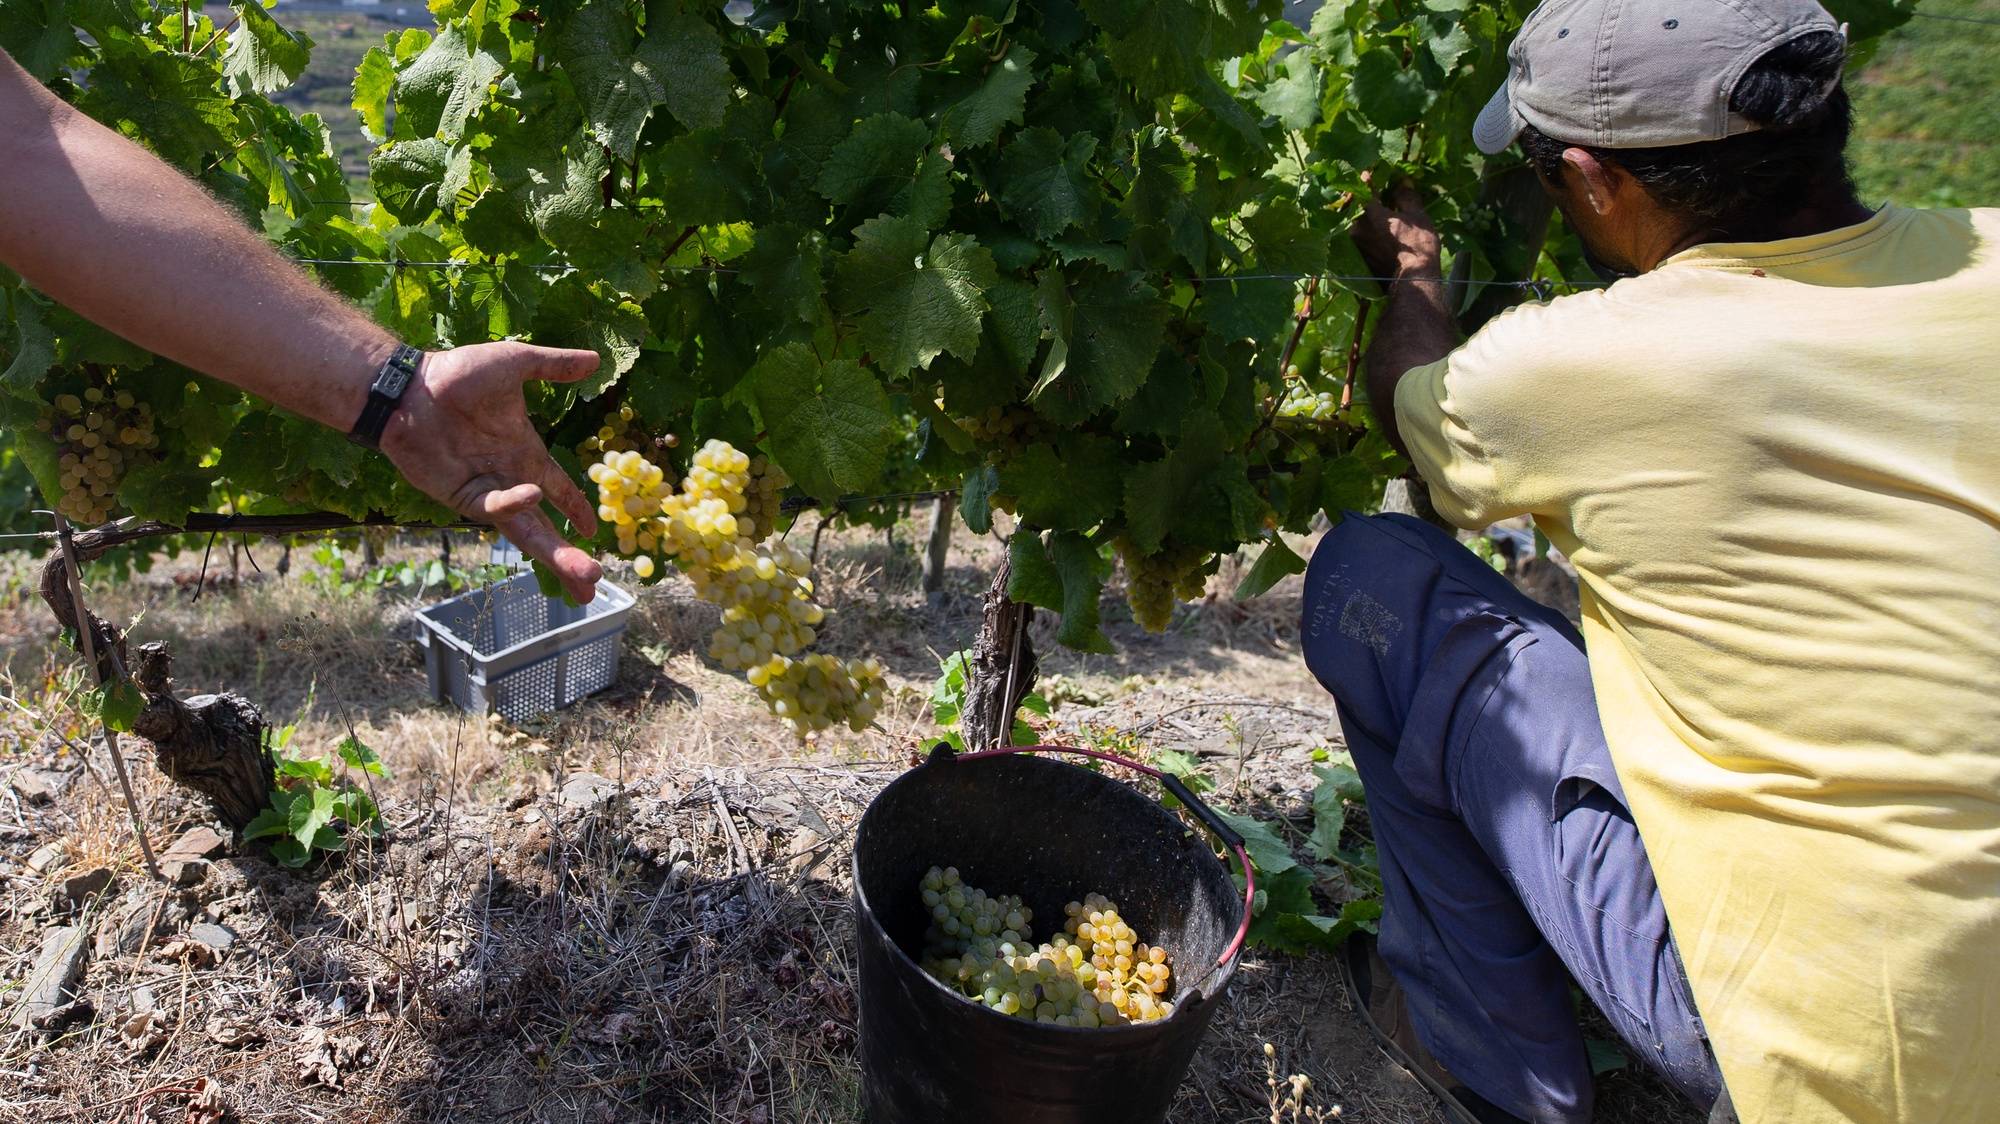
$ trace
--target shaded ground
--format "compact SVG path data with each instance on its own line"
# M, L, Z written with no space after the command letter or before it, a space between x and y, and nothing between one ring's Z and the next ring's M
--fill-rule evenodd
M829 536L819 586L835 613L828 648L885 659L895 692L875 731L800 747L783 735L740 683L698 657L714 614L671 583L643 592L615 688L543 723L510 729L431 705L404 595L340 592L300 578L249 580L190 602L196 559L186 556L144 579L91 591L96 605L178 650L183 691L229 685L300 728L292 747L324 753L351 726L384 754L393 776L377 785L386 834L305 877L253 857L216 857L184 887L164 890L145 880L101 750L80 768L85 728L64 700L66 668L40 606L12 597L0 611L9 695L51 723L9 706L17 751L0 753L0 980L22 980L50 927L83 923L91 933L79 1007L49 1032L0 1025L0 1120L184 1120L205 1087L247 1121L855 1121L857 1101L846 846L859 811L934 730L925 700L940 655L969 638L994 547L960 537L946 594L917 594L906 526L893 548L880 534ZM1119 656L1082 657L1044 645L1057 736L1198 753L1225 804L1241 809L1294 809L1309 796L1311 750L1338 742L1329 705L1295 663L1295 587L1242 606L1221 598L1183 612L1168 636L1140 638L1117 596L1104 603ZM1311 1077L1312 1103L1357 1121L1435 1121L1433 1106L1370 1042L1328 960L1256 953L1247 958L1170 1118L1200 1124L1270 1121L1270 1078ZM152 767L139 746L133 771L157 846L203 819ZM1601 1120L1688 1121L1652 1084L1612 1075ZM115 881L100 892L70 880L102 867Z

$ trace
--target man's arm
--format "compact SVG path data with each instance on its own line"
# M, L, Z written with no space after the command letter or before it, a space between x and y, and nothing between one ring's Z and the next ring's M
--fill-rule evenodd
M1388 277L1386 306L1375 328L1366 358L1365 374L1370 403L1377 424L1394 447L1407 456L1408 449L1398 429L1395 407L1395 390L1404 373L1446 357L1459 343L1456 325L1445 296L1439 236L1412 189L1405 185L1392 190L1379 202L1371 202L1351 232L1365 259L1378 276Z
M219 378L344 433L361 413L374 374L398 343L391 334L291 265L193 182L132 143L61 102L0 51L0 261L73 311L160 355ZM594 508L550 456L527 416L521 385L526 380L574 381L588 376L598 364L595 353L494 342L429 355L383 435L382 449L411 483L465 515L493 523L528 554L555 568L572 596L587 601L600 571L590 556L564 542L539 506L546 497L586 534L595 532Z

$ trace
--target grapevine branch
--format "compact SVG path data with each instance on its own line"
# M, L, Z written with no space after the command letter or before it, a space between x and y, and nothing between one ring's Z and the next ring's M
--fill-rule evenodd
M204 43L200 51L193 53L198 54L206 53L210 47L223 38L232 30L241 19L240 14L214 33L210 39ZM192 29L186 29L184 16L184 36ZM188 41L184 40L183 50L186 50Z
M1286 371L1290 368L1294 354L1302 338L1305 328L1315 314L1314 300L1320 278L1313 277L1307 280L1302 301L1296 314L1293 329L1278 362L1279 380L1281 384ZM1284 399L1281 386L1273 395L1271 405L1248 443L1254 446L1256 440L1272 423Z
M124 633L83 605L79 577L81 566L118 546L156 536L193 531L277 534L400 524L387 518L358 520L332 513L272 516L192 515L180 525L129 518L74 535L59 521L60 548L43 563L40 593L62 626L75 630L80 648L101 684L131 678L145 697L144 707L131 725L132 732L153 743L160 768L172 779L206 796L221 818L239 831L270 803L275 765L265 740L266 723L254 704L231 693L177 698L172 689L170 652L161 644L140 646L135 663L129 658ZM150 869L158 876L113 732L107 725L105 733Z
M775 103L774 118L781 118L790 99L798 78L802 72L795 70L786 80Z
M697 233L698 225L688 225L683 230L667 248L661 258L663 262L670 261L673 256L690 237Z
M78 615L87 616L92 626L76 630L80 650L95 672L100 689L125 678L118 644L106 650L103 663L97 659L95 625L101 620L84 608L74 542L68 522L58 513L52 513L61 547L60 556L65 560L66 592L73 610ZM164 879L151 845L144 819L133 791L115 730L108 719L101 719L102 733L123 795L142 856L150 876L158 882ZM113 674L107 677L107 666Z
M1361 350L1366 324L1374 303L1364 298L1357 298L1357 311L1347 351L1343 387L1339 407L1344 410L1351 406L1353 391L1361 358Z

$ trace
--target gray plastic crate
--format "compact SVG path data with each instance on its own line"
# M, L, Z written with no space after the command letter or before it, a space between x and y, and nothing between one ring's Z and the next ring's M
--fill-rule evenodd
M515 722L573 704L615 682L624 632L634 597L605 580L599 582L595 600L581 607L542 594L531 571L424 609L417 614L433 696L475 714L495 711Z

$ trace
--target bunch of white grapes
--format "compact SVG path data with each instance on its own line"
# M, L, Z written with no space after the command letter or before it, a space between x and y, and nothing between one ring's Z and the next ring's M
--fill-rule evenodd
M1338 395L1329 391L1314 391L1302 382L1290 382L1278 409L1279 417L1303 418L1313 421L1327 421L1335 418L1340 410L1340 400Z
M646 451L650 448L659 449L676 449L680 443L677 435L670 433L649 439L636 428L637 413L631 405L624 404L607 414L598 430L584 438L577 446L579 454L590 454L625 451Z
M638 449L638 443L633 434L633 423L637 414L630 405L621 405L617 409L606 415L603 423L596 432L584 438L577 448L583 453L597 453L631 451Z
M1037 946L1029 932L1034 912L1015 895L992 896L964 884L956 867L932 868L923 876L919 892L932 920L925 934L923 969L958 993L1003 1014L1065 1026L1092 1028L1162 1019L1172 1014L1173 1004L1163 998L1171 982L1166 950L1144 944L1119 916L1115 904L1095 892L1066 906L1066 929Z
M957 419L957 424L977 443L991 450L1003 460L1010 459L1041 436L1041 425L1033 410L1024 406L994 406L975 414Z
M90 525L104 521L113 509L116 491L126 472L136 464L156 459L159 442L150 405L138 401L127 391L91 385L80 394L58 394L35 422L38 429L49 436L57 448L61 493L55 505L66 517Z
M1207 575L1203 572L1209 552L1178 546L1166 547L1147 555L1128 539L1121 536L1113 543L1127 574L1127 600L1136 621L1149 632L1161 633L1170 626L1176 601L1196 601L1206 594Z
M636 450L608 451L587 472L598 489L599 517L614 527L619 554L632 559L635 573L650 580L669 559L691 578L697 597L722 608L722 624L712 633L709 655L727 669L742 673L771 711L799 736L844 724L857 732L867 727L881 707L886 687L882 666L875 660L848 661L809 652L826 612L814 601L807 557L781 543L762 542L773 532L784 475L760 458L754 460L724 441L711 440L695 453L691 467L677 490L667 482L664 470Z

